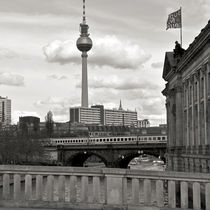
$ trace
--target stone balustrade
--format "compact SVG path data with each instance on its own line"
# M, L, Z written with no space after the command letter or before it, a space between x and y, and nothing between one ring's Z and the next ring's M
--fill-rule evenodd
M101 169L97 168L61 167L20 166L8 165L0 165L0 206L9 207L26 207L66 209L126 209L130 210L141 209L147 210L170 209L203 209L210 210L210 175L201 173L168 172L152 171L146 171L122 169L105 168Z

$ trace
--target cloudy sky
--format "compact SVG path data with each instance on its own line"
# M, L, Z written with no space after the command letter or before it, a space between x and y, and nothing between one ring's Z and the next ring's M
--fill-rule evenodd
M179 39L179 29L171 29L166 31L166 23L168 14L177 10L182 6L183 12L183 47L187 48L209 20L210 8L209 0L90 0L86 0L86 6L87 22L90 28L89 32L93 42L93 46L88 58L89 94L89 104L104 104L106 108L117 108L121 98L124 109L137 110L139 119L149 118L153 125L165 122L165 99L160 92L164 89L165 83L162 78L163 61L165 52L173 50L175 41ZM17 122L19 116L31 115L40 116L42 121L49 110L53 112L55 121L69 121L69 106L80 106L81 94L81 60L80 53L77 49L75 43L79 35L79 24L82 18L82 0L0 0L0 92L3 97L8 96L12 101L12 113L13 123Z

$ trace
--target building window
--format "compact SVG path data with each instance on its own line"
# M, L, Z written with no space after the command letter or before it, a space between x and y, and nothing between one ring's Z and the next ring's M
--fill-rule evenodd
M200 95L202 99L204 96L204 78L202 76L201 80L200 91Z
M184 96L184 104L186 108L187 105L187 89L185 87Z
M192 94L193 92L192 85L190 85L189 98L189 103L191 106L192 102Z
M197 92L198 82L196 81L194 85L194 100L197 101Z

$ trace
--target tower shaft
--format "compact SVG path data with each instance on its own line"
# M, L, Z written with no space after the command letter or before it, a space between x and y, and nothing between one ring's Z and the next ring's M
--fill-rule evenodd
M85 8L85 0L83 0L83 19L81 24L80 25L80 36L77 40L77 47L82 53L81 58L82 56L82 82L81 105L83 107L88 107L88 84L87 65L87 57L88 57L87 53L92 47L92 40L90 39L88 31L89 27L86 23Z
M87 56L88 58L87 52L83 51L85 52L82 52L82 57L81 55L82 59L82 107L88 107L88 82L87 67Z

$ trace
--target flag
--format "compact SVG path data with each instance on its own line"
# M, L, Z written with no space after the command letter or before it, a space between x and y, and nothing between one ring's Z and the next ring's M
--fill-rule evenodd
M168 15L167 26L166 30L170 28L180 28L182 27L181 22L181 7L180 9Z

